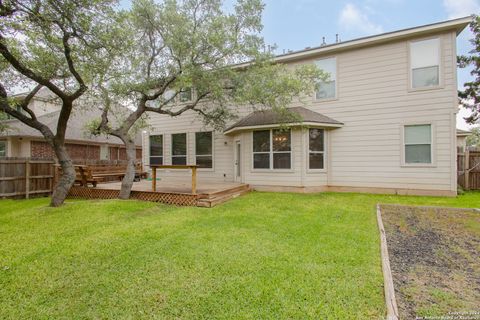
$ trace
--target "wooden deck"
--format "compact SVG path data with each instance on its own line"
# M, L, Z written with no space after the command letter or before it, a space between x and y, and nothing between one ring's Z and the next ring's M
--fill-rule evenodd
M143 180L138 182L134 182L131 195L131 199L158 202L175 205L188 206L212 207L244 194L250 191L250 187L245 184L229 182L216 183L199 181L196 194L191 194L191 185L190 181L185 181L163 180L157 181L156 192L152 191L152 180ZM78 187L76 186L71 189L69 195L70 198L104 199L114 199L118 197L119 191L121 186L121 182L113 182L109 183L99 184L94 188Z

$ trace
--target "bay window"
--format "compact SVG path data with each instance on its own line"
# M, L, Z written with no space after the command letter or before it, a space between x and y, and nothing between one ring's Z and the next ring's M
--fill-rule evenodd
M163 165L163 135L151 135L149 139L150 155L150 164L157 165Z
M290 129L286 130L276 129L271 130L265 130L253 131L253 169L291 169L291 133Z
M432 126L429 124L423 124L421 125L408 125L404 126L404 160L405 164L432 164Z
M201 168L213 168L213 136L212 132L195 132L195 150L196 164Z
M172 153L171 159L172 157L172 165L186 165L187 163L187 137L186 133L180 133L178 134L172 134L171 155Z
M412 42L410 44L410 58L411 80L411 88L423 88L427 87L438 86L440 81L440 39L437 38Z
M336 58L328 58L326 59L316 60L316 66L320 69L325 73L328 74L328 78L323 81L318 81L316 85L316 100L329 99L336 98Z
M324 129L310 128L309 131L308 143L309 147L308 158L308 165L309 169L324 169L325 163L325 138Z
M259 131L253 131L253 165L254 169L270 169L270 155L271 151L270 142L270 130L263 130Z

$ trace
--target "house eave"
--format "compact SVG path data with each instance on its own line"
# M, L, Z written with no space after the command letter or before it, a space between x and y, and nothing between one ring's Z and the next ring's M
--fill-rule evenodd
M90 140L74 139L67 139L69 138L65 139L65 143L79 144L86 145L93 145L98 146L105 145L117 147L118 146L124 146L124 144L122 143L110 142L106 142ZM21 139L28 139L34 141L45 141L45 138L41 136L29 135L23 135L13 134L11 135L0 135L0 140L5 140L10 138ZM138 144L134 146L137 148L141 148L141 145Z
M284 127L309 127L324 128L333 129L343 127L343 123L334 124L336 123L328 123L310 122L306 121L304 122L298 123L270 124L247 126L236 127L228 130L223 133L226 135L230 135L237 132L242 131L246 131L264 129L268 129Z
M393 41L416 37L452 30L456 30L457 36L472 20L472 16L468 16L462 18L405 29L351 40L313 48L298 51L284 54L274 57L273 61L277 63L283 63L295 61L333 53L334 52L355 49ZM249 66L252 62L246 62L234 66L237 68L244 68Z

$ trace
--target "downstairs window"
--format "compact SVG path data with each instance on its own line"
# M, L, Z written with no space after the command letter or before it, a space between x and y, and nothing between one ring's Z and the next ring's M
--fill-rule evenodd
M157 165L163 165L163 135L151 135L149 140L150 142L150 164Z
M212 132L195 132L195 150L196 164L201 168L213 168L213 136Z
M406 125L404 128L404 160L405 164L432 164L432 129L430 124L425 124L423 125Z
M172 143L171 147L172 161L172 165L186 165L187 161L187 137L186 133L181 133L177 134L172 134Z
M324 160L325 150L325 144L324 129L310 128L309 131L309 146L308 161L309 169L324 169L325 159Z
M291 133L290 129L286 130L272 129L274 130L259 130L253 132L253 169L291 169Z

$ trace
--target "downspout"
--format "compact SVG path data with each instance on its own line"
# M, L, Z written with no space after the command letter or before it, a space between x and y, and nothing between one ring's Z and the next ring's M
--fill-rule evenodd
M331 138L331 134L333 130L328 130L327 129L326 134L327 152L326 157L327 162L326 160L327 165L326 170L327 168L327 182L326 187L328 188L331 184L332 165L331 158L332 160L331 153L332 153L331 150L332 149L331 144L332 139Z
M451 175L450 179L451 183L451 190L457 195L457 173L458 165L457 163L458 159L457 154L457 150L456 125L456 117L458 110L458 93L457 89L458 85L457 72L457 66L456 55L457 51L456 42L456 33L451 32L451 41L453 49L452 51L455 53L454 58L452 62L454 71L453 74L454 80L453 93L454 97L453 102L454 112L450 114L451 118L452 134L451 141L452 148L451 153Z
M306 156L307 150L305 149L306 145L305 141L306 139L305 133L306 129L302 127L301 127L300 131L301 137L301 150L302 154L301 159L301 186L303 189L305 192L305 188L306 162L307 161Z

